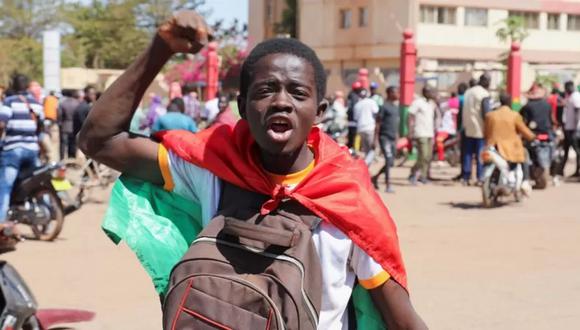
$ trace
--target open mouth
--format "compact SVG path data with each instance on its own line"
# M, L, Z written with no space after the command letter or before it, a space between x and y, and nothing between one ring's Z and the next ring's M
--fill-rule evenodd
M289 119L284 117L280 117L276 118L273 118L269 120L268 119L267 132L271 139L277 142L286 142L290 137L292 133L293 128L291 123Z

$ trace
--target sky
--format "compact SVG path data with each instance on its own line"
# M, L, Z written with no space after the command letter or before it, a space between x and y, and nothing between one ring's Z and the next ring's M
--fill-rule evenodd
M211 9L211 15L207 18L210 23L217 21L215 20L224 19L225 23L233 21L233 19L238 18L241 23L248 23L248 0L206 0L205 8Z

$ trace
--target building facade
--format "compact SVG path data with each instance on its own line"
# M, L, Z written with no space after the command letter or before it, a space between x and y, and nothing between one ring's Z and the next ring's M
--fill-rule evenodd
M502 21L511 16L521 16L530 34L521 45L524 63L523 88L527 87L540 75L561 81L571 79L577 80L580 69L580 0L543 1L539 0L516 1L492 0L298 0L298 38L315 49L327 69L329 90L345 89L355 80L358 68L365 67L371 72L371 80L387 85L398 83L399 56L403 30L408 28L414 31L418 52L417 72L419 81L429 81L441 90L452 90L459 83L486 71L493 72L495 86L503 85L505 66L501 63L510 45L499 40L495 33L502 25ZM275 35L273 27L283 11L285 0L250 0L250 39L253 44Z

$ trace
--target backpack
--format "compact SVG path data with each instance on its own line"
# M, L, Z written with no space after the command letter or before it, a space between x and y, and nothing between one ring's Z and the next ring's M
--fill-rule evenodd
M224 181L218 214L193 242L183 258L172 270L168 289L163 305L163 330L203 329L299 329L304 330L317 328L321 302L321 288L322 278L319 259L312 238L312 231L317 228L321 220L297 202L289 199L281 202L276 210L265 216L260 215L260 207L270 197L241 189Z

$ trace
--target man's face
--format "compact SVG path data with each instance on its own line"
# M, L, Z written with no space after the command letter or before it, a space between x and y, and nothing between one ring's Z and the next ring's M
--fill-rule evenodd
M96 90L94 88L90 88L89 90L88 88L86 95L86 99L91 103L96 101Z
M241 116L247 120L252 134L261 149L271 154L290 154L303 147L311 128L323 113L327 105L325 101L318 104L314 70L309 62L299 57L288 54L274 54L263 57L256 63L253 79L250 85L245 99L239 99Z
M396 88L392 90L388 93L388 99L392 101L398 101L400 97L399 94L399 89Z
M222 112L226 110L229 104L229 103L227 98L222 96L222 97L219 98L218 105L219 111Z

